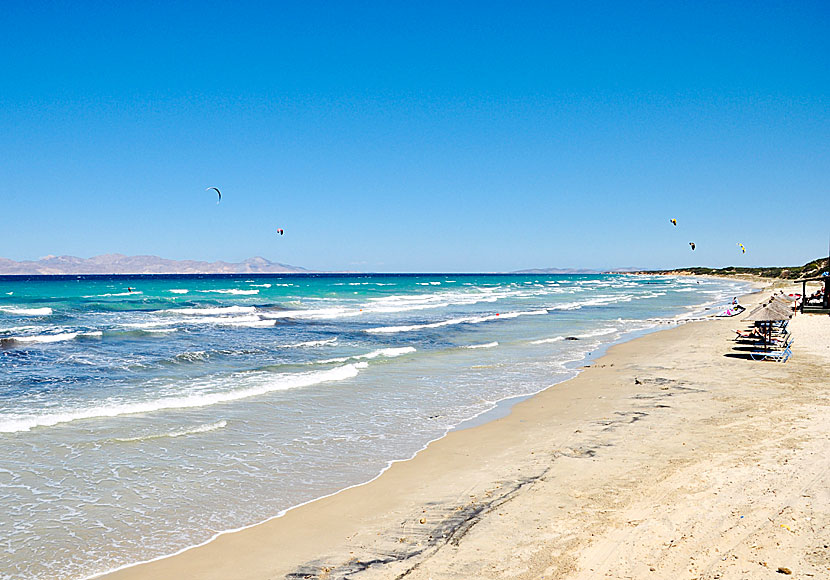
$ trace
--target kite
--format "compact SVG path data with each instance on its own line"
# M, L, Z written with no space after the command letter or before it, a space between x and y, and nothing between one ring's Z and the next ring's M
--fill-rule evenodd
M221 201L221 193L219 189L215 187L209 187L205 189L208 191L212 189L216 191L218 195L218 199L217 204Z
M692 251L694 251L696 246L694 242L689 242L689 244L691 248Z
M673 219L670 219L670 221L676 228L677 222L675 218L671 218Z
M284 236L284 230L280 228L276 230L276 233L282 236L283 234Z
M736 244L741 248L743 254L747 253L746 252L746 249L743 244L739 243Z

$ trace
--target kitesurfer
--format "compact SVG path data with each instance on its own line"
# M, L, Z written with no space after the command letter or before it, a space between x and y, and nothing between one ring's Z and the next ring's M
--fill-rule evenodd
M221 201L221 193L219 189L215 187L209 187L205 189L208 191L212 189L216 191L218 195L218 199L217 204Z

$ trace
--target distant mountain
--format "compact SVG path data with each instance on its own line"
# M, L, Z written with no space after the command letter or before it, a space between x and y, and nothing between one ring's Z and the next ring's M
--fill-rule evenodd
M105 254L86 259L70 256L47 256L36 261L15 261L0 257L0 275L55 275L78 274L177 274L290 273L302 273L313 272L304 268L269 261L261 257L250 258L239 263L231 263L222 261L212 262L189 260L172 260L149 255L135 256L128 256L121 254Z

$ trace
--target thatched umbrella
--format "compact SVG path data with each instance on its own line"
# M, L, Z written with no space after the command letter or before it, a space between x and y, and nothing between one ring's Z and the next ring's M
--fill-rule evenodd
M774 299L752 310L744 319L749 321L762 322L774 322L792 319L793 314L789 306L784 304L780 301Z
M778 322L791 319L793 314L788 305L773 297L769 301L754 309L744 318L744 320L764 323L766 334L765 343L771 342L772 322Z
M788 308L794 311L794 307L795 299L792 298L782 293L777 293L772 296L772 300L783 305Z

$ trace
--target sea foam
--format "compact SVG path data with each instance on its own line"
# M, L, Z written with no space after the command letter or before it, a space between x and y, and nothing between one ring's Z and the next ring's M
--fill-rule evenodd
M11 314L25 316L44 316L53 314L53 309L48 307L36 308L3 307L0 307L0 312L5 312Z
M13 432L28 431L37 427L48 427L79 420L103 418L156 412L164 410L206 407L266 394L271 392L313 386L321 383L341 381L357 376L361 369L367 368L367 363L359 362L327 370L271 376L271 373L257 373L256 378L245 380L241 379L237 382L257 384L227 391L207 393L197 393L166 397L144 401L120 401L114 398L102 401L97 406L77 409L68 409L61 412L49 412L37 415L29 415L10 413L0 419L0 432Z
M380 327L368 329L366 332L373 333L390 333L409 332L417 330L463 324L475 324L502 319L510 319L530 315L541 315L548 314L548 310L536 310L532 311L509 312L504 314L498 313L491 315L450 319L433 323Z

